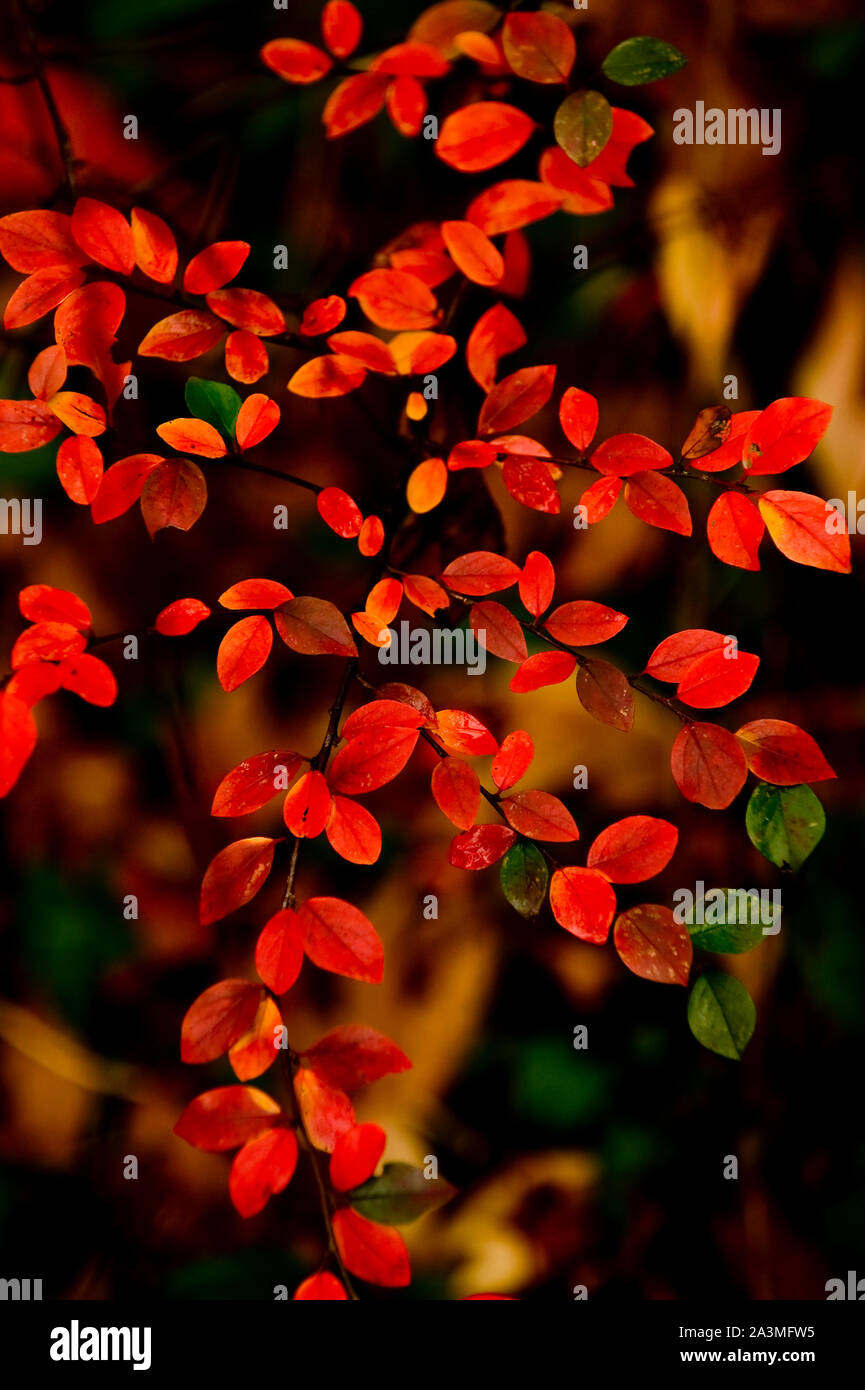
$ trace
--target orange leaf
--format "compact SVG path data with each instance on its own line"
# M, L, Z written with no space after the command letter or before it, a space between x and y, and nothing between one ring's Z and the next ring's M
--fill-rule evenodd
M276 1126L267 1133L250 1140L240 1149L233 1162L229 1177L229 1192L235 1208L242 1217L248 1218L262 1211L270 1196L279 1193L287 1186L295 1170L298 1152L297 1140L292 1130Z
M103 459L99 448L90 437L76 435L63 441L58 450L56 463L59 481L70 500L79 504L88 504L93 502L100 488L103 476Z
M239 621L229 628L219 646L216 662L217 676L225 692L231 692L257 672L265 665L271 650L273 638L270 622L263 616L250 616Z
M525 332L517 319L504 305L496 304L486 311L474 326L466 345L466 360L470 373L485 392L490 392L495 382L500 358L522 347L527 342Z
M403 590L401 582L393 577L386 577L374 585L367 597L365 605L366 614L381 627L387 627L397 613L402 599Z
M383 977L384 953L382 944L372 924L362 911L352 904L336 897L312 897L297 910L305 933L305 951L310 960L320 968L350 978L378 984Z
M114 283L99 281L89 283L73 291L56 310L54 324L56 342L65 349L68 364L89 366L101 380L105 374L105 364L125 311L126 302L123 290Z
M535 839L551 842L570 842L580 838L576 824L565 806L557 797L540 790L530 790L502 800L500 806L510 826L520 834Z
M158 426L156 431L160 438L178 453L187 452L210 458L224 457L227 451L223 438L213 425L196 418L178 418Z
M269 919L258 938L255 951L255 967L264 984L277 995L285 994L294 984L299 976L303 961L304 927L296 912L289 908L283 908Z
M786 557L798 563L838 573L849 573L851 569L849 537L842 520L838 526L839 513L818 497L799 492L778 490L764 493L758 500L759 509L775 545Z
M35 401L0 401L0 452L20 452L35 449L52 440L60 432L62 425L44 402Z
M281 333L285 327L285 321L281 310L269 297L256 290L231 287L210 292L206 296L206 302L210 310L235 327L247 330L259 336L268 337Z
M384 542L384 527L379 517L373 515L365 518L358 537L358 546L360 553L366 557L370 557L379 553Z
M193 1003L184 1017L181 1029L181 1060L187 1063L205 1063L223 1056L237 1039L248 1031L254 1020L263 995L261 987L242 979L227 979L206 989Z
M207 499L207 489L204 476L196 464L184 459L163 462L147 475L141 494L141 507L144 520L151 537L159 530L169 527L187 531L194 525L204 509Z
M724 809L730 805L744 785L747 777L747 766L745 756L735 737L727 730L714 724L697 722L685 725L678 734L671 750L671 770L676 785L687 800L714 809Z
M502 34L503 51L512 70L519 76L527 80L544 84L567 82L576 57L576 42L571 31L560 17L542 12L525 14L508 14L505 19Z
M10 667L14 671L33 661L48 660L61 660L84 651L85 638L77 626L65 621L46 620L38 622L24 630L15 641L10 656Z
M318 81L330 71L333 65L333 59L320 48L307 42L292 38L280 38L267 43L260 49L260 55L265 64L287 82L295 84L309 84Z
M387 74L375 72L362 72L344 79L331 93L326 103L322 117L328 139L335 139L364 124L374 118L384 106L390 79Z
M238 1079L242 1081L253 1079L263 1074L275 1062L278 1032L282 1024L281 1014L271 997L264 997L260 1002L254 1018L248 1030L234 1042L229 1051L229 1062Z
M328 345L333 352L354 358L369 370L391 375L395 373L396 367L388 345L374 335L364 332L349 331L330 335Z
M260 809L280 791L285 791L304 761L297 753L269 750L242 761L224 776L215 792L211 808L211 815L222 817L244 815Z
M30 324L61 304L73 290L81 286L84 280L84 273L80 270L61 266L44 268L29 275L17 288L9 298L4 312L3 323L5 328L13 329Z
M448 756L436 764L431 778L431 790L436 803L447 818L462 831L474 826L480 799L480 782L474 770L468 763Z
M131 212L131 229L136 264L147 277L159 283L170 284L176 273L178 258L176 241L171 230L161 218L146 210L134 207Z
M0 219L0 253L12 268L20 272L29 273L48 267L74 267L82 265L86 259L72 234L70 217L63 213L45 210L13 212Z
M247 259L251 245L242 241L225 241L212 243L189 261L183 276L183 290L187 293L204 295L223 286L235 277Z
M478 434L500 433L511 430L535 414L547 403L553 388L556 371L555 365L540 366L523 368L503 378L488 395L481 410L478 423Z
M357 656L357 649L343 616L332 603L324 599L303 596L290 599L276 610L275 619L277 630L284 643L296 652L309 655L326 654L345 656Z
M105 432L106 420L104 408L90 397L78 392L62 391L53 395L47 403L50 411L65 425L77 435L82 435L89 438L98 436Z
M529 657L522 664L509 683L509 688L516 693L526 693L553 684L558 684L569 678L576 668L576 658L569 653L558 651L544 651Z
M480 228L468 221L445 221L440 228L448 251L457 266L468 279L480 285L490 287L497 285L504 274L504 262L499 251Z
M411 1275L408 1253L401 1235L395 1228L370 1221L348 1207L335 1211L333 1218L333 1230L339 1252L346 1267L351 1273L366 1282L384 1287L404 1287L410 1283Z
M241 451L254 447L270 435L279 423L281 413L278 404L265 394L255 393L245 399L238 414L235 424L235 437Z
M560 605L545 620L544 627L557 640L571 646L584 646L596 644L609 640L624 628L628 621L626 616L604 605L590 601L577 601Z
M219 342L225 331L224 324L210 313L196 309L184 309L154 324L137 348L140 355L156 357L171 361L189 361L207 352Z
M332 1152L340 1135L355 1127L354 1111L348 1096L324 1082L312 1070L301 1066L294 1076L294 1088L307 1133L313 1146L326 1152Z
M316 299L309 304L304 311L299 331L303 336L317 336L330 332L344 319L346 311L345 301L339 296L333 295L326 298Z
M614 944L617 952L624 963L634 974L661 984L687 985L693 957L693 945L687 928L677 921L669 907L655 904L646 904L631 908L619 916L614 927Z
M279 582L265 579L250 579L235 583L217 599L221 606L233 610L256 609L273 609L292 598L292 593L287 587Z
M266 347L257 336L244 329L240 329L228 334L225 345L225 360L227 373L236 381L246 384L253 384L266 374L269 368L269 361Z
M234 842L219 851L210 863L203 878L200 902L200 917L202 925L209 925L245 905L259 892L271 870L276 840L265 837L251 837Z
M209 1091L197 1097L187 1105L174 1128L174 1133L195 1147L208 1152L218 1152L237 1148L273 1128L281 1117L280 1107L272 1098L256 1088L239 1085L233 1085Z
M57 621L66 622L82 630L91 628L92 621L89 609L77 595L69 591L42 584L35 584L23 588L19 593L19 608L23 616L31 622L48 621Z
M58 392L62 387L67 375L67 365L65 352L62 347L55 344L44 349L36 355L28 371L28 384L34 397L41 401L45 401Z
M435 581L423 575L403 575L403 585L405 596L413 605L432 616L440 609L447 608L450 604L450 598L446 591Z
M623 884L641 882L659 873L666 867L675 851L678 840L678 831L670 822L650 816L636 815L615 822L597 836L588 851L587 866L598 870L613 882Z
M574 936L593 944L603 944L607 939L616 908L616 894L608 880L601 872L591 868L569 867L554 871L550 886L550 906L556 921Z
M565 203L566 194L542 182L520 179L500 181L478 195L469 206L466 217L489 236L512 232L551 215Z
M72 215L71 229L74 239L89 258L117 273L130 276L135 265L135 250L131 228L122 214L108 204L86 197L77 199Z
M457 708L437 711L435 732L450 751L477 756L497 753L500 746L487 727L473 715Z
M495 101L481 101L462 108L448 116L442 124L435 148L436 155L450 166L464 172L474 172L488 169L506 160L518 152L529 138L534 128L531 118L514 106Z
M382 328L398 330L414 330L432 327L439 319L438 304L431 290L424 282L408 272L389 269L377 269L361 274L348 289L349 296L357 298L363 312L370 321Z
M595 161L583 169L578 167L562 149L557 146L546 149L541 156L539 164L539 173L544 185L557 193L563 211L576 215L592 215L611 209L615 203L609 184L594 174Z
M314 398L341 396L354 390L362 384L366 376L366 369L356 358L341 354L316 357L303 364L292 376L287 385L288 390L300 396Z
M346 539L356 538L360 533L363 521L361 512L354 500L342 489L335 487L326 487L317 496L316 503L318 512L327 525L337 534Z
M430 458L423 461L415 467L409 477L406 487L406 496L410 509L417 514L424 514L438 506L445 494L447 486L447 469L443 460L439 458Z

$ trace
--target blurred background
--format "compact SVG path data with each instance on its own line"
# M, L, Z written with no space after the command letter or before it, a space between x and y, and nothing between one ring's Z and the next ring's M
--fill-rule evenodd
M337 1023L366 1022L393 1037L415 1066L358 1096L358 1115L388 1129L388 1160L436 1157L459 1197L405 1231L415 1272L411 1289L385 1298L450 1299L488 1288L539 1301L569 1298L578 1283L604 1300L824 1298L825 1280L864 1267L865 1145L858 1097L865 1058L865 949L857 866L862 843L861 538L850 578L796 566L765 543L757 575L722 566L704 541L710 488L688 485L696 532L690 541L642 526L622 506L586 534L570 526L584 477L564 478L561 517L540 517L511 502L498 477L460 473L439 512L401 537L399 553L430 574L461 551L504 544L515 559L537 546L556 562L559 600L594 597L631 616L611 652L626 669L639 670L661 637L687 626L720 628L763 657L756 684L719 722L786 717L813 733L840 777L816 788L828 815L826 835L797 878L781 876L749 845L743 822L749 788L720 814L683 802L668 771L676 720L643 699L630 736L591 721L569 683L522 697L508 692L511 668L492 658L483 681L447 668L403 672L439 706L472 708L498 735L525 727L538 750L528 785L562 794L579 822L583 847L612 819L640 811L678 824L681 847L661 880L620 893L621 904L667 901L678 886L783 887L784 929L749 955L701 960L738 974L758 1004L758 1028L740 1066L702 1050L687 1029L684 992L635 979L609 948L582 945L544 915L527 924L503 902L496 870L470 875L447 867L451 828L429 797L430 761L420 751L400 779L367 799L386 836L379 865L354 869L318 841L302 847L299 892L350 896L373 920L386 943L386 981L373 989L305 968L287 1015L292 1045L307 1045ZM271 747L318 748L340 663L276 650L265 671L227 697L215 681L213 624L184 639L143 642L137 663L106 647L121 693L108 712L59 694L38 706L39 747L1 811L4 833L0 922L0 1274L43 1278L45 1298L265 1299L317 1267L322 1253L319 1211L306 1165L258 1218L241 1221L227 1198L228 1157L199 1154L171 1134L184 1103L199 1091L234 1080L226 1061L198 1069L179 1063L179 1022L195 995L224 975L251 975L256 931L278 904L280 874L248 909L209 929L197 925L197 890L205 863L229 838L279 831L279 804L237 823L211 820L208 809L218 779L242 758ZM629 163L636 183L601 217L555 216L527 230L533 258L529 293L513 306L530 341L505 367L557 361L558 389L577 384L601 399L601 434L641 431L675 449L734 372L742 411L797 393L835 405L827 440L780 484L834 498L865 490L865 285L860 118L865 65L865 18L852 0L643 0L596 0L576 18L580 80L646 117L657 132ZM488 175L458 175L380 118L344 139L325 142L319 116L331 82L289 89L256 56L269 37L318 38L319 4L296 0L288 12L226 0L48 0L31 11L87 193L169 217L186 255L219 237L253 243L242 278L289 307L346 287L404 227L424 218L461 217L472 195L501 177L535 177L540 142ZM7 653L21 627L16 593L36 581L73 589L92 607L96 633L143 631L170 600L192 594L210 604L233 581L263 575L346 606L361 600L373 565L320 524L309 498L266 478L207 469L211 504L192 532L147 535L138 509L99 528L61 492L54 471L55 446L0 460L2 495L44 498L43 545L1 537L0 647ZM317 403L284 394L298 354L281 347L260 385L283 406L283 428L255 455L264 464L344 486L372 511L403 464L363 416L355 397ZM61 167L36 86L11 80L27 71L20 12L11 8L0 36L0 212L58 204ZM782 151L673 145L672 111L695 104L782 108ZM155 424L183 413L184 367L148 360L109 457L155 448ZM604 54L635 31L669 39L690 59L681 74L646 88L614 88L599 77ZM26 367L50 336L50 320L2 337L0 397L27 396ZM423 6L401 0L363 0L366 52L400 41ZM440 372L449 438L470 437L480 396L459 359ZM392 382L368 379L364 406L390 432L404 403ZM443 115L476 95L469 63L433 89L432 108ZM159 309L132 293L119 347L129 357ZM557 92L520 83L515 99L548 124ZM462 340L488 302L482 291L462 302L454 329ZM219 349L190 370L226 381ZM551 410L532 431L552 445L561 439ZM272 507L288 501L290 531L273 530ZM589 246L589 271L573 271L574 244ZM123 920L123 896L138 894L139 920ZM739 1181L722 1178L726 1154L739 1156ZM588 789L572 790L574 765L588 765ZM288 269L273 270L273 245L288 246ZM126 115L138 117L138 142L121 137ZM572 1048L576 1025L588 1025L589 1050ZM138 1181L121 1176L128 1154L139 1157ZM422 915L428 893L439 896L438 920ZM19 278L1 269L3 302Z

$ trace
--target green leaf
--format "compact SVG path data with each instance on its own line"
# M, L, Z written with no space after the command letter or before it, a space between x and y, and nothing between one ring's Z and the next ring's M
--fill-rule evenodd
M695 1038L705 1047L721 1056L735 1060L740 1059L754 1031L756 1023L756 1009L752 999L741 983L733 977L719 972L710 972L700 977L692 988L688 1002L688 1023Z
M709 903L704 896L692 908L684 920L696 948L719 953L742 953L754 948L764 940L764 926L771 927L779 913L773 903L765 904L765 914L770 921L762 921L764 906L757 890L722 889L713 891L724 894L721 902L713 898ZM751 896L757 892L756 900Z
M194 416L205 421L223 433L229 440L233 439L236 419L242 404L240 395L230 386L190 376L185 385L185 399L187 407Z
M798 870L822 838L825 831L826 820L822 804L811 788L803 784L790 787L778 787L760 782L753 792L746 809L746 830L753 844L767 859L778 867Z
M632 37L616 46L607 56L602 65L605 76L621 85L634 86L653 82L679 71L689 61L674 46L662 40L648 36Z
M455 1189L443 1178L426 1178L422 1170L403 1162L385 1163L381 1176L371 1178L348 1194L351 1206L362 1215L379 1224L407 1225L446 1202L455 1194Z
M500 879L503 892L510 905L526 919L537 916L545 900L549 878L549 873L542 852L533 844L523 841L512 846L503 859L500 868Z
M584 168L598 156L609 141L613 127L612 110L608 101L602 94L595 91L581 91L567 96L557 110L554 119L554 132L557 143L579 167Z

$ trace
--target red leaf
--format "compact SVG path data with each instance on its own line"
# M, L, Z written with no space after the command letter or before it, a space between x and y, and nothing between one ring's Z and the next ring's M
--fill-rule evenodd
M293 1297L293 1301L348 1301L348 1295L339 1280L333 1275L327 1271L321 1271L309 1277L299 1285ZM340 0L331 0L333 4L340 3Z
M707 519L707 536L711 550L719 560L727 564L752 571L759 570L758 548L765 531L765 524L758 510L748 498L739 492L724 492L713 504Z
M760 658L753 654L741 651L736 648L730 657L724 650L709 653L692 664L678 685L676 693L678 699L692 708L706 709L722 706L737 698L749 688L753 681L760 663Z
M13 696L29 708L47 696L56 692L60 687L60 667L50 662L35 661L24 666L14 673L5 688L8 695Z
M491 465L496 460L497 450L492 444L477 440L466 440L455 445L448 455L447 466L450 471L459 471L470 468L484 468Z
M318 336L332 331L344 319L346 311L345 300L338 296L332 295L327 297L314 300L304 310L299 330L302 336Z
M604 660L592 657L582 664L577 674L576 689L581 704L596 719L624 732L629 732L633 725L635 708L635 698L628 680L620 670Z
M336 795L332 798L331 814L325 829L328 841L335 852L351 863L367 865L376 862L380 855L382 839L380 826L373 815L362 805L348 797Z
M208 925L228 915L251 900L259 892L270 872L277 840L265 837L253 837L237 841L223 848L211 861L203 877L200 905L200 918L202 925Z
M512 70L519 76L532 82L546 84L567 82L576 57L576 42L568 25L559 16L540 12L523 14L508 14L505 19L502 34L502 44L505 56Z
M647 904L634 907L621 914L616 921L613 936L615 949L624 963L634 974L657 983L687 985L694 950L687 927L677 922L669 907L653 904Z
M666 867L675 851L678 840L678 832L675 826L664 820L646 815L636 815L617 821L599 834L590 847L587 857L587 867L598 869L614 883L632 883L641 882L659 873Z
M609 140L600 154L589 166L595 177L615 186L634 187L633 181L626 172L627 160L634 147L652 137L654 133L653 128L644 119L633 112L613 106L613 130Z
M82 285L85 277L83 271L65 267L47 267L32 274L23 280L7 301L3 317L4 328L14 329L34 322L62 303L71 292Z
M757 411L732 413L729 421L730 429L726 439L718 447L705 455L701 455L695 465L700 471L713 473L726 470L742 462L743 450L753 423L758 419L761 412Z
M378 1124L366 1123L340 1134L330 1158L329 1175L332 1187L339 1192L349 1191L367 1181L374 1173L386 1146L386 1133Z
M254 447L270 435L279 423L280 417L280 409L277 403L264 394L254 393L245 399L238 414L235 426L235 438L240 449L244 450Z
M343 1025L328 1033L304 1053L304 1059L320 1078L331 1086L350 1092L385 1076L411 1068L411 1062L399 1048L386 1036L364 1025Z
M644 435L638 434L620 434L607 439L593 453L590 460L593 467L605 475L624 477L649 470L669 467L673 461L668 451Z
M91 513L94 523L100 524L113 519L127 511L140 496L149 475L164 462L161 456L150 454L138 454L119 460L105 471L91 505Z
M231 1085L206 1092L189 1103L174 1128L174 1133L195 1147L208 1152L218 1152L236 1148L268 1131L278 1124L281 1117L280 1107L272 1098L256 1088L240 1085Z
M522 628L517 620L503 605L491 600L472 605L469 614L469 626L475 633L480 644L488 651L502 659L517 663L524 661L527 656L527 647Z
M448 251L458 268L468 280L485 287L493 287L500 282L504 273L504 263L501 254L482 230L470 221L446 221L441 224L442 235Z
M616 892L601 872L590 868L569 867L555 871L550 884L550 905L556 921L574 936L593 944L602 944L606 941L616 908Z
M286 790L304 760L296 753L270 750L243 761L226 774L217 787L211 807L211 815L223 817L244 815L260 809L280 791Z
M438 321L439 311L437 302L429 287L415 276L404 271L388 269L375 269L359 276L348 289L349 296L357 298L364 314L372 322L382 328L400 330L423 329L431 327Z
M736 731L736 737L742 745L750 770L757 776L776 785L789 786L834 778L836 774L826 760L815 740L801 728L787 721L764 719L749 722Z
M194 525L203 511L207 501L207 486L201 469L189 460L179 459L161 463L147 474L141 494L142 515L151 538L158 530L171 527L187 532Z
M833 412L833 407L817 400L798 397L777 399L765 409L752 424L743 451L743 463L752 475L776 474L787 470L807 458L828 428Z
M480 800L480 783L474 769L464 761L448 756L437 763L433 771L431 782L432 794L439 808L448 819L460 829L467 830L474 825Z
M366 376L366 368L353 357L343 354L332 354L314 358L302 365L289 380L286 388L294 394L313 399L343 396L354 390L362 384Z
M732 734L722 727L709 723L689 723L680 730L671 750L671 771L677 786L686 799L712 809L723 809L730 805L745 783L747 775L747 764L741 748Z
M13 672L32 661L49 660L61 660L84 651L85 638L77 627L67 622L41 621L23 631L16 640L11 651L10 665Z
M259 338L247 330L241 329L228 334L225 344L225 357L226 371L234 380L244 384L253 384L266 374L269 368L269 361L266 348Z
M260 986L242 979L227 979L206 989L193 1003L184 1017L181 1030L181 1059L188 1064L205 1063L223 1056L236 1041L250 1029L263 996Z
M289 908L284 908L270 918L259 935L255 950L255 967L264 984L277 995L282 995L294 985L301 971L304 952L304 926L297 913Z
M548 557L539 551L531 551L527 556L519 582L519 592L521 600L528 612L537 617L547 609L552 600L555 586L555 571Z
M77 199L72 215L71 229L74 239L89 258L117 273L128 276L132 274L135 264L135 250L131 228L121 213L103 202L86 197Z
M40 401L0 401L0 452L21 452L36 449L54 439L62 427L60 422L52 413L46 404Z
M499 790L506 790L522 778L531 764L534 756L534 745L530 736L526 731L518 730L507 735L492 763L492 776Z
M13 212L0 219L0 253L12 268L20 272L29 273L48 267L81 265L86 259L72 235L70 217L63 213L45 210Z
M60 683L62 687L76 694L89 703L102 707L109 707L117 698L117 685L115 677L108 666L98 658L85 652L69 658L62 663L59 669Z
M233 1161L229 1177L229 1193L235 1208L242 1217L249 1218L263 1210L270 1196L280 1192L288 1185L295 1171L298 1153L297 1141L293 1131L282 1127L278 1127L247 1142L240 1150Z
M550 842L570 842L579 839L578 828L563 803L556 797L544 791L533 790L519 793L500 802L500 806L510 826L519 833L530 838Z
M31 622L50 621L64 622L85 631L93 625L89 609L77 595L69 591L42 584L34 584L26 587L19 592L19 608L23 616Z
M571 386L564 393L560 402L559 415L561 426L568 440L582 453L588 449L597 431L599 412L597 400L592 394Z
M310 960L321 968L350 978L378 984L383 977L384 955L382 944L371 922L357 907L336 897L315 897L306 901L298 911L305 933L305 951Z
M259 615L242 619L230 627L221 641L217 654L216 665L217 676L222 687L226 692L231 692L261 669L265 664L272 648L273 636L271 626L267 618Z
M570 646L584 646L597 644L608 640L621 631L628 621L627 616L602 604L591 601L574 601L559 606L545 619L544 628L556 639Z
M263 997L260 1002L250 1028L229 1049L229 1061L238 1079L244 1081L258 1077L266 1071L276 1060L277 1039L281 1035L282 1019L276 1004L270 997Z
M413 751L418 737L417 728L389 725L363 731L336 754L327 775L332 791L351 795L355 795L375 790L393 779L402 771Z
M309 655L328 654L348 657L357 655L357 649L342 615L334 605L327 600L309 596L294 597L280 606L275 613L276 626L280 637L287 646L298 653Z
M176 241L172 232L163 219L146 210L134 207L131 212L131 228L136 265L147 277L159 283L169 284L173 281L177 267L178 255Z
M385 1287L404 1287L410 1283L411 1275L408 1253L401 1235L395 1228L370 1221L346 1206L336 1211L333 1217L333 1230L339 1252L346 1267L352 1274L368 1283Z
M452 866L468 870L482 870L497 862L517 839L515 832L508 827L500 825L485 825L475 827L456 836L451 843L449 861Z
M183 276L183 290L189 294L204 295L225 285L237 275L249 255L250 245L242 241L225 241L212 243L189 261Z
M467 711L447 709L438 711L435 731L441 740L450 751L478 756L497 753L499 745L492 734L481 721Z
M838 573L849 573L851 569L849 537L844 524L837 511L819 498L805 493L778 490L764 493L758 500L759 509L775 545L786 557L798 563Z
M421 724L431 728L435 726L436 718L435 711L430 701L423 693L414 687L401 682L389 682L379 687L378 698L380 702L386 699L395 703L406 704L416 711L421 716Z
M540 460L510 456L505 460L503 468L503 479L509 493L520 503L530 509L543 513L555 515L559 513L561 505L560 498L553 481L548 467Z
M280 582L266 579L250 579L234 584L219 597L220 605L230 610L263 609L273 610L294 597L291 591Z
M692 520L685 495L673 480L656 472L647 471L632 474L625 483L624 496L625 503L634 515L648 524L681 535L688 536L692 534Z
M697 660L711 653L725 650L727 642L725 635L711 630L699 629L686 629L663 640L654 650L646 666L646 673L659 680L671 683L679 683Z
M371 333L355 331L345 331L329 335L328 345L332 352L352 358L369 370L388 375L396 374L396 364L388 345Z
M286 795L283 807L283 817L288 830L297 838L315 838L323 831L331 813L331 797L329 788L324 776L320 771L310 770L301 777Z
M115 341L115 335L124 315L126 302L123 290L113 283L101 281L89 283L73 291L56 310L54 321L56 343L63 347L70 365L82 365L90 367L100 379L104 378L106 357L110 361L109 350Z
M206 295L206 302L210 310L235 327L243 329L264 337L277 335L285 330L285 320L282 312L272 299L259 291L236 287L214 290Z
M509 688L516 693L527 693L549 685L559 684L568 678L576 668L576 658L569 653L558 651L545 651L529 657L522 664L509 683Z
M161 634L168 636L179 636L186 635L210 616L211 610L199 600L194 598L183 598L175 601L162 609L155 619L154 629Z
M0 796L5 796L14 784L36 744L37 738L37 728L29 706L9 690L0 690Z
M373 70L386 72L392 75L412 75L418 77L436 77L444 75L449 69L449 64L436 50L433 46L420 42L407 41L393 46L374 58L371 64Z
M355 50L360 40L363 22L360 14L351 0L328 0L323 9L321 20L323 38L330 52L339 58L346 58Z
M512 561L488 551L468 552L451 562L442 573L441 577L448 588L465 595L482 596L510 587L519 580L520 570Z
M489 236L515 231L544 218L557 211L565 201L565 194L542 183L520 178L499 182L478 195L469 206L466 216Z
M360 707L347 717L344 723L341 736L346 739L355 739L362 733L377 729L382 730L391 726L399 728L418 729L424 721L422 713L412 703L386 697L374 700Z
M552 365L523 368L505 377L491 390L484 403L479 416L478 425L479 434L503 433L513 429L535 414L546 404L554 387L556 368Z
M355 1126L354 1111L348 1096L324 1083L314 1072L302 1066L296 1073L294 1079L294 1088L309 1138L314 1147L325 1152L332 1152L340 1136Z
M435 148L436 155L450 166L464 172L474 172L488 169L508 159L520 150L529 138L534 128L532 119L514 106L494 101L481 101L462 108L448 116L442 124Z
M613 205L613 197L609 184L594 175L593 164L581 170L563 150L556 146L543 151L539 165L539 174L544 183L557 192L562 201L563 211L577 215L595 214L611 209Z
M495 383L500 358L522 347L527 341L523 328L513 313L502 304L496 304L486 311L476 323L469 336L466 346L466 363L472 376L485 392L489 392Z
M61 442L57 455L57 470L60 483L70 500L79 504L88 504L94 502L103 479L103 458L99 448L92 439L82 436L74 436Z
M327 139L335 139L373 119L383 109L390 81L387 74L376 72L362 72L346 78L333 90L324 108L323 118Z
M260 49L260 55L265 64L287 82L295 84L309 84L318 81L328 73L333 65L332 57L316 46L295 38L280 38L267 43Z

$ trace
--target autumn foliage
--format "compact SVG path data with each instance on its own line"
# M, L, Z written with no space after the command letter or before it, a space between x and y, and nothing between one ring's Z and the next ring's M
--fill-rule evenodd
M181 1057L192 1066L227 1057L237 1083L203 1092L185 1106L175 1133L201 1150L232 1153L227 1190L240 1216L252 1217L291 1182L298 1161L311 1162L320 1181L328 1256L293 1296L300 1301L355 1298L352 1280L398 1288L412 1277L400 1226L453 1195L450 1185L399 1162L380 1166L388 1137L376 1123L357 1123L352 1098L358 1090L411 1067L398 1042L352 1021L298 1053L291 1045L291 991L302 971L325 971L374 988L388 966L377 927L355 903L331 894L303 898L296 884L304 841L321 837L349 865L375 865L382 851L382 828L363 798L395 781L420 747L434 756L429 793L453 828L450 865L474 873L497 867L504 897L527 920L549 911L552 925L601 950L610 942L626 970L652 983L689 988L695 961L693 937L663 901L619 909L617 887L651 882L676 855L678 827L636 807L585 843L570 807L532 780L534 745L525 729L492 729L469 708L435 708L421 687L382 679L378 654L398 617L466 626L522 696L567 681L591 717L627 735L643 699L670 712L669 772L684 800L717 812L729 807L753 777L747 833L775 864L788 865L768 831L787 824L784 795L817 801L808 785L836 776L809 732L771 714L740 724L721 713L760 682L760 653L740 650L734 634L695 627L644 640L640 669L623 670L614 645L630 618L601 601L563 592L547 554L464 549L433 573L408 572L393 561L395 536L419 517L435 531L436 512L462 469L498 475L513 500L556 523L563 479L585 474L576 514L582 528L600 526L615 506L740 570L758 571L767 544L794 563L845 575L850 569L850 541L821 498L777 483L810 456L831 424L831 405L793 396L745 412L710 404L673 439L655 440L602 418L604 403L531 353L518 308L526 291L533 224L559 213L580 218L605 211L631 185L628 158L654 131L639 115L573 83L580 28L545 10L506 12L481 0L448 0L421 13L399 45L366 54L362 13L348 0L329 0L317 44L285 34L262 47L262 69L292 88L328 83L320 141L346 140L364 122L387 119L402 138L421 140L430 110L443 111L432 151L455 175L491 175L458 216L399 227L369 269L294 312L246 282L247 241L221 240L184 255L167 220L147 207L75 195L66 210L27 208L0 219L0 253L22 279L5 306L4 325L33 347L28 399L0 401L0 450L21 453L57 440L56 471L65 495L102 527L136 506L151 537L166 527L188 532L203 517L215 468L256 468L256 449L274 435L290 450L293 398L335 399L362 392L369 377L387 378L399 413L405 472L386 512L370 513L327 477L285 478L310 527L325 527L353 551L367 587L363 604L344 612L325 593L306 594L303 573L248 576L224 592L182 595L152 616L151 635L174 643L204 624L225 699L287 648L333 671L334 698L316 751L294 749L286 711L286 746L252 751L213 788L212 817L232 820L271 806L273 833L232 839L212 859L201 882L200 921L210 925L251 904L274 874L285 879L282 906L255 929L255 978L221 979L192 1002L182 1022ZM83 597L38 583L20 591L21 627L0 696L0 792L10 793L36 746L38 705L63 689L98 707L117 700L117 683ZM176 415L153 423L148 452L124 452L124 386L154 358L176 366ZM605 77L622 88L672 74L685 60L651 53L646 78L627 43L605 63ZM467 438L452 432L446 407L448 366L464 361L478 397ZM130 296L140 295L153 313L133 359L118 362L115 348ZM715 991L693 1029L710 1048L732 1011ZM532 141L538 145L536 179L509 178L503 166ZM546 128L520 106L526 83L552 93ZM714 490L705 537L694 537L689 491ZM255 385L288 359L281 399ZM452 333L456 303L477 306L467 334ZM281 1102L255 1083L280 1069ZM456 75L472 92L461 105L446 96ZM443 404L423 390L440 372Z

